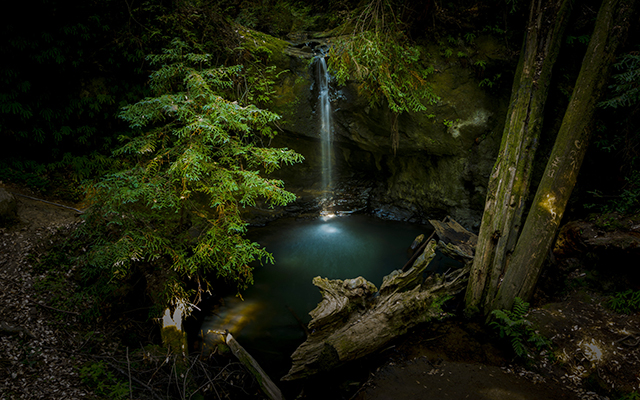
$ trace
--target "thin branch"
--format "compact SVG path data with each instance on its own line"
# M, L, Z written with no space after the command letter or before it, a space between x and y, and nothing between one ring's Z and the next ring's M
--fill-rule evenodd
M128 345L126 348L126 355L128 372L129 380L129 391L130 399L133 399L132 392L132 380L130 363L129 356Z
M156 398L160 400L164 400L159 396L158 396L152 388L145 384L143 382L127 373L113 364L109 362L107 363L114 369L124 375L129 375L130 379L131 379L142 386L150 392L154 398Z
M84 213L86 209L84 210L79 210L75 208L64 205L58 203L52 202L37 198L29 196L14 192L11 192L12 194L26 198L33 200L42 202L60 207L72 210L80 214Z
M79 316L82 314L76 312L63 310L52 307L32 300L28 300L31 302L44 308L50 309L56 311L63 313Z

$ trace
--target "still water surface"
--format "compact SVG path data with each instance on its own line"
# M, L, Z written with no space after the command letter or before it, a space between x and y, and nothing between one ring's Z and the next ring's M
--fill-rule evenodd
M321 298L319 290L312 283L312 279L317 276L333 279L347 279L363 276L379 288L383 277L395 269L401 268L407 260L407 250L416 236L422 233L426 236L431 232L431 227L381 220L361 215L354 215L325 220L301 221L277 221L265 227L252 230L248 236L262 245L273 254L276 263L258 267L254 271L255 284L243 293L244 302L236 297L226 298L223 305L213 310L203 323L202 331L206 333L208 329L230 330L241 344L268 370L273 370L274 374L286 373L290 354L306 338L298 320L306 324L310 319L308 313L316 307ZM205 343L215 339L206 337Z

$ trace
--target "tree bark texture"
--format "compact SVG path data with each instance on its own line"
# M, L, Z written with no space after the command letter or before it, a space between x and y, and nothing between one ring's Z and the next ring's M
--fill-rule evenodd
M465 299L467 315L489 312L488 307L495 296L507 262L507 258L516 244L529 187L533 162L542 126L543 113L553 66L556 60L569 16L570 0L532 0L528 26L512 90L511 100L498 157L489 181L488 192L475 255Z
M550 249L578 175L589 141L591 121L599 98L604 88L619 45L625 40L629 25L634 21L637 0L604 0L598 14L595 27L569 104L542 179L513 254L510 259L503 281L492 304L491 309L510 309L516 296L528 301L532 294L540 273L544 260Z
M396 270L385 278L379 291L375 285L361 277L347 280L329 280L317 276L312 282L322 291L323 299L311 313L312 319L308 327L310 334L292 355L292 367L283 380L295 380L334 368L344 363L370 354L382 348L392 339L406 333L408 329L420 323L440 318L442 314L441 305L448 299L465 289L469 266L440 275L424 276L437 248L461 261L469 261L473 256L470 252L477 238L453 221L435 228L444 233L439 244L434 240L429 241L423 253L407 271Z

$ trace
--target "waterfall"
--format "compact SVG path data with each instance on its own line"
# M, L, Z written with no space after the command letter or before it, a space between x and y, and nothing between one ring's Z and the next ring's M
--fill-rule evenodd
M333 128L332 119L332 114L330 101L329 86L330 78L324 54L316 59L317 61L319 100L318 109L320 113L321 126L320 127L321 148L322 170L321 190L324 192L324 200L328 199L332 183L332 133Z

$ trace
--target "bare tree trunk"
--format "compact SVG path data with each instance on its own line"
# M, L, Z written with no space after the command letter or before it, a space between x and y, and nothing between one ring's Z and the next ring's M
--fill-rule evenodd
M515 246L519 231L530 182L532 166L542 125L542 120L552 69L557 57L569 14L570 0L532 0L528 28L512 90L511 103L508 113L499 154L488 187L488 192L474 261L466 294L466 313L470 315L486 312L495 295L509 255Z
M591 121L599 97L604 88L618 45L624 41L637 4L637 0L604 0L599 11L594 32L582 64L581 70L549 160L521 234L497 294L491 305L492 309L510 309L516 296L526 300L531 297L539 276L543 262L552 244L574 185L588 145Z

